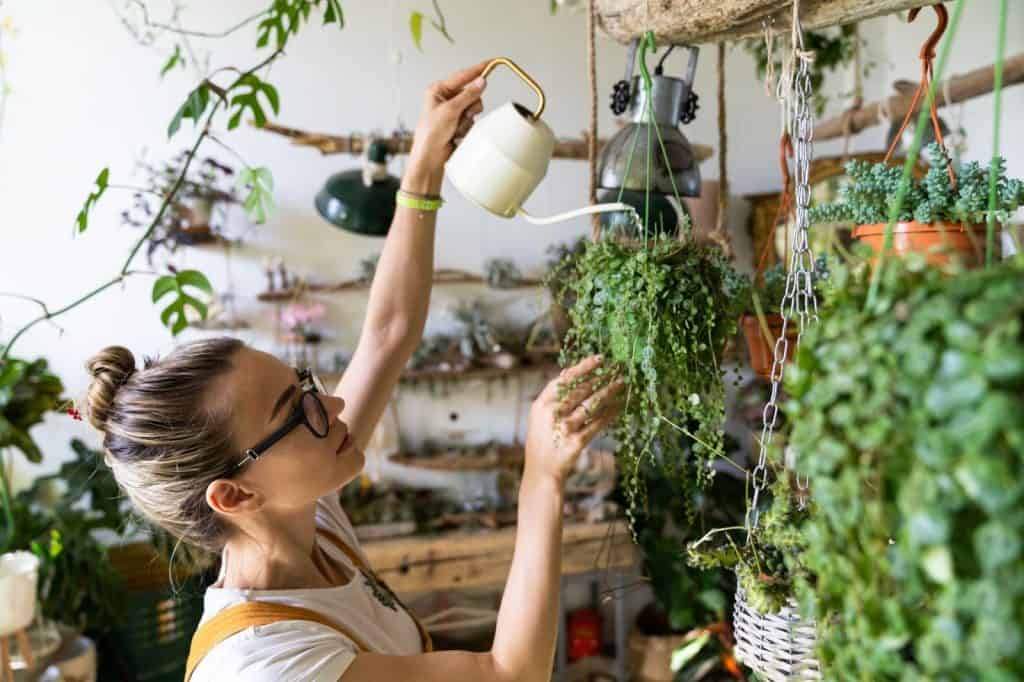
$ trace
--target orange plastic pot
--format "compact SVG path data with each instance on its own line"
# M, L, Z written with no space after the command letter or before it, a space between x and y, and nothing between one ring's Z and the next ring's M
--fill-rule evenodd
M962 224L945 223L923 224L913 221L896 223L893 227L892 253L899 257L903 257L910 253L921 253L930 265L945 266L956 260L966 267L973 267L983 263L986 234L986 225L975 225L966 227ZM853 232L853 237L870 246L876 254L881 253L884 243L886 223L857 226Z
M775 341L782 332L783 316L776 314L766 315L765 319L772 338L766 339L757 316L752 314L744 314L740 320L748 351L751 368L760 376L766 379L770 379L774 358L774 347ZM799 333L798 325L793 321L787 327L786 335L789 342L786 353L785 362L791 360L796 348L796 340Z

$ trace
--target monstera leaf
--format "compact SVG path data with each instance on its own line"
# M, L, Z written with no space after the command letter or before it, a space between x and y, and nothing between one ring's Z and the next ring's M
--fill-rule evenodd
M185 287L196 289L208 295L212 295L212 288L207 278L201 272L194 270L185 270L158 278L154 284L152 295L152 299L154 303L170 294L174 294L174 298L161 313L161 322L176 336L188 326L189 322L186 316L186 308L190 308L197 312L202 320L207 317L207 304L194 296L187 293Z

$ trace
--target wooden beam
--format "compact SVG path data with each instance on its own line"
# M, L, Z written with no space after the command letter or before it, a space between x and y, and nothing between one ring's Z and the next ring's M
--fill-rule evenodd
M358 155L363 153L370 139L360 134L339 135L315 133L268 122L261 126L263 130L279 134L292 139L294 145L314 147L324 155L344 153ZM583 138L561 138L556 141L553 154L554 158L578 160L588 160L587 139ZM410 135L379 138L377 140L387 145L389 152L393 154L406 154L411 150L412 139ZM710 157L714 151L707 145L691 144L698 161L702 161ZM608 140L599 140L599 145L603 146Z
M853 135L864 129L880 124L886 120L881 114L882 101L871 103L818 123L815 128L815 139L819 141L841 137L847 134ZM940 107L947 104L965 101L992 92L994 85L994 65L989 65L949 79L947 85L940 84L936 91L936 104ZM1007 58L1004 64L1004 88L1014 85L1024 83L1024 53ZM912 94L898 95L889 96L885 101L892 121L900 121L904 118L913 100ZM947 90L949 95L949 102L945 101Z
M658 0L595 0L599 28L602 32L621 43L627 43L652 29L659 43L688 44L713 43L743 39L762 35L763 22L769 22L777 33L788 33L792 20L792 0ZM806 30L820 29L929 4L921 0L802 0L800 6L802 27Z

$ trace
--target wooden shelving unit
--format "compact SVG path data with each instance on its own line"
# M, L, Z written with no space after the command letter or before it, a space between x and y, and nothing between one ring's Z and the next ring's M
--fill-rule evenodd
M447 382L500 379L535 372L554 374L560 369L554 356L539 362L533 361L510 368L497 368L487 367L473 368L461 371L448 371L436 369L406 370L401 376L400 381L404 383L431 382L443 381ZM325 383L333 384L340 380L342 373L325 373L321 375Z
M501 587L508 576L514 547L516 527L496 530L447 532L434 536L419 536L364 542L362 547L375 571L398 593L403 594L473 587ZM600 523L570 523L563 530L561 571L564 576L612 568L628 569L637 565L639 554L625 522L620 520Z
M334 293L357 290L368 290L370 283L361 279L351 279L333 283L312 283L271 291L266 291L257 295L257 299L262 302L278 303L290 301L305 293ZM479 275L466 271L455 269L441 269L434 272L433 283L438 284L487 284L487 280ZM535 288L542 285L542 280L530 278L523 278L508 286L490 288L497 291L505 291L521 289Z

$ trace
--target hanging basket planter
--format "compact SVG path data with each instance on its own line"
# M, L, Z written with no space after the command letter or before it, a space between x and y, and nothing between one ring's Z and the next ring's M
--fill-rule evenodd
M968 226L944 222L926 224L910 221L895 223L892 230L892 253L901 258L913 253L922 254L930 265L944 266L956 261L966 267L973 267L981 264L984 259L983 253L986 236L986 225ZM854 238L870 247L876 255L882 251L885 238L886 222L857 226L853 232Z
M792 599L776 613L764 614L753 608L747 601L744 591L740 589L736 593L733 626L736 641L735 654L738 660L757 671L762 679L772 682L799 682L822 680L821 667L814 655L817 640L815 622L801 618L798 604Z
M774 360L774 349L776 341L782 333L783 321L782 315L777 314L765 315L765 322L772 337L766 337L756 314L744 314L739 320L745 339L748 351L750 365L754 372L765 379L770 379ZM792 323L787 326L786 337L788 343L785 356L785 362L790 362L796 349L796 340L800 333L797 324Z

